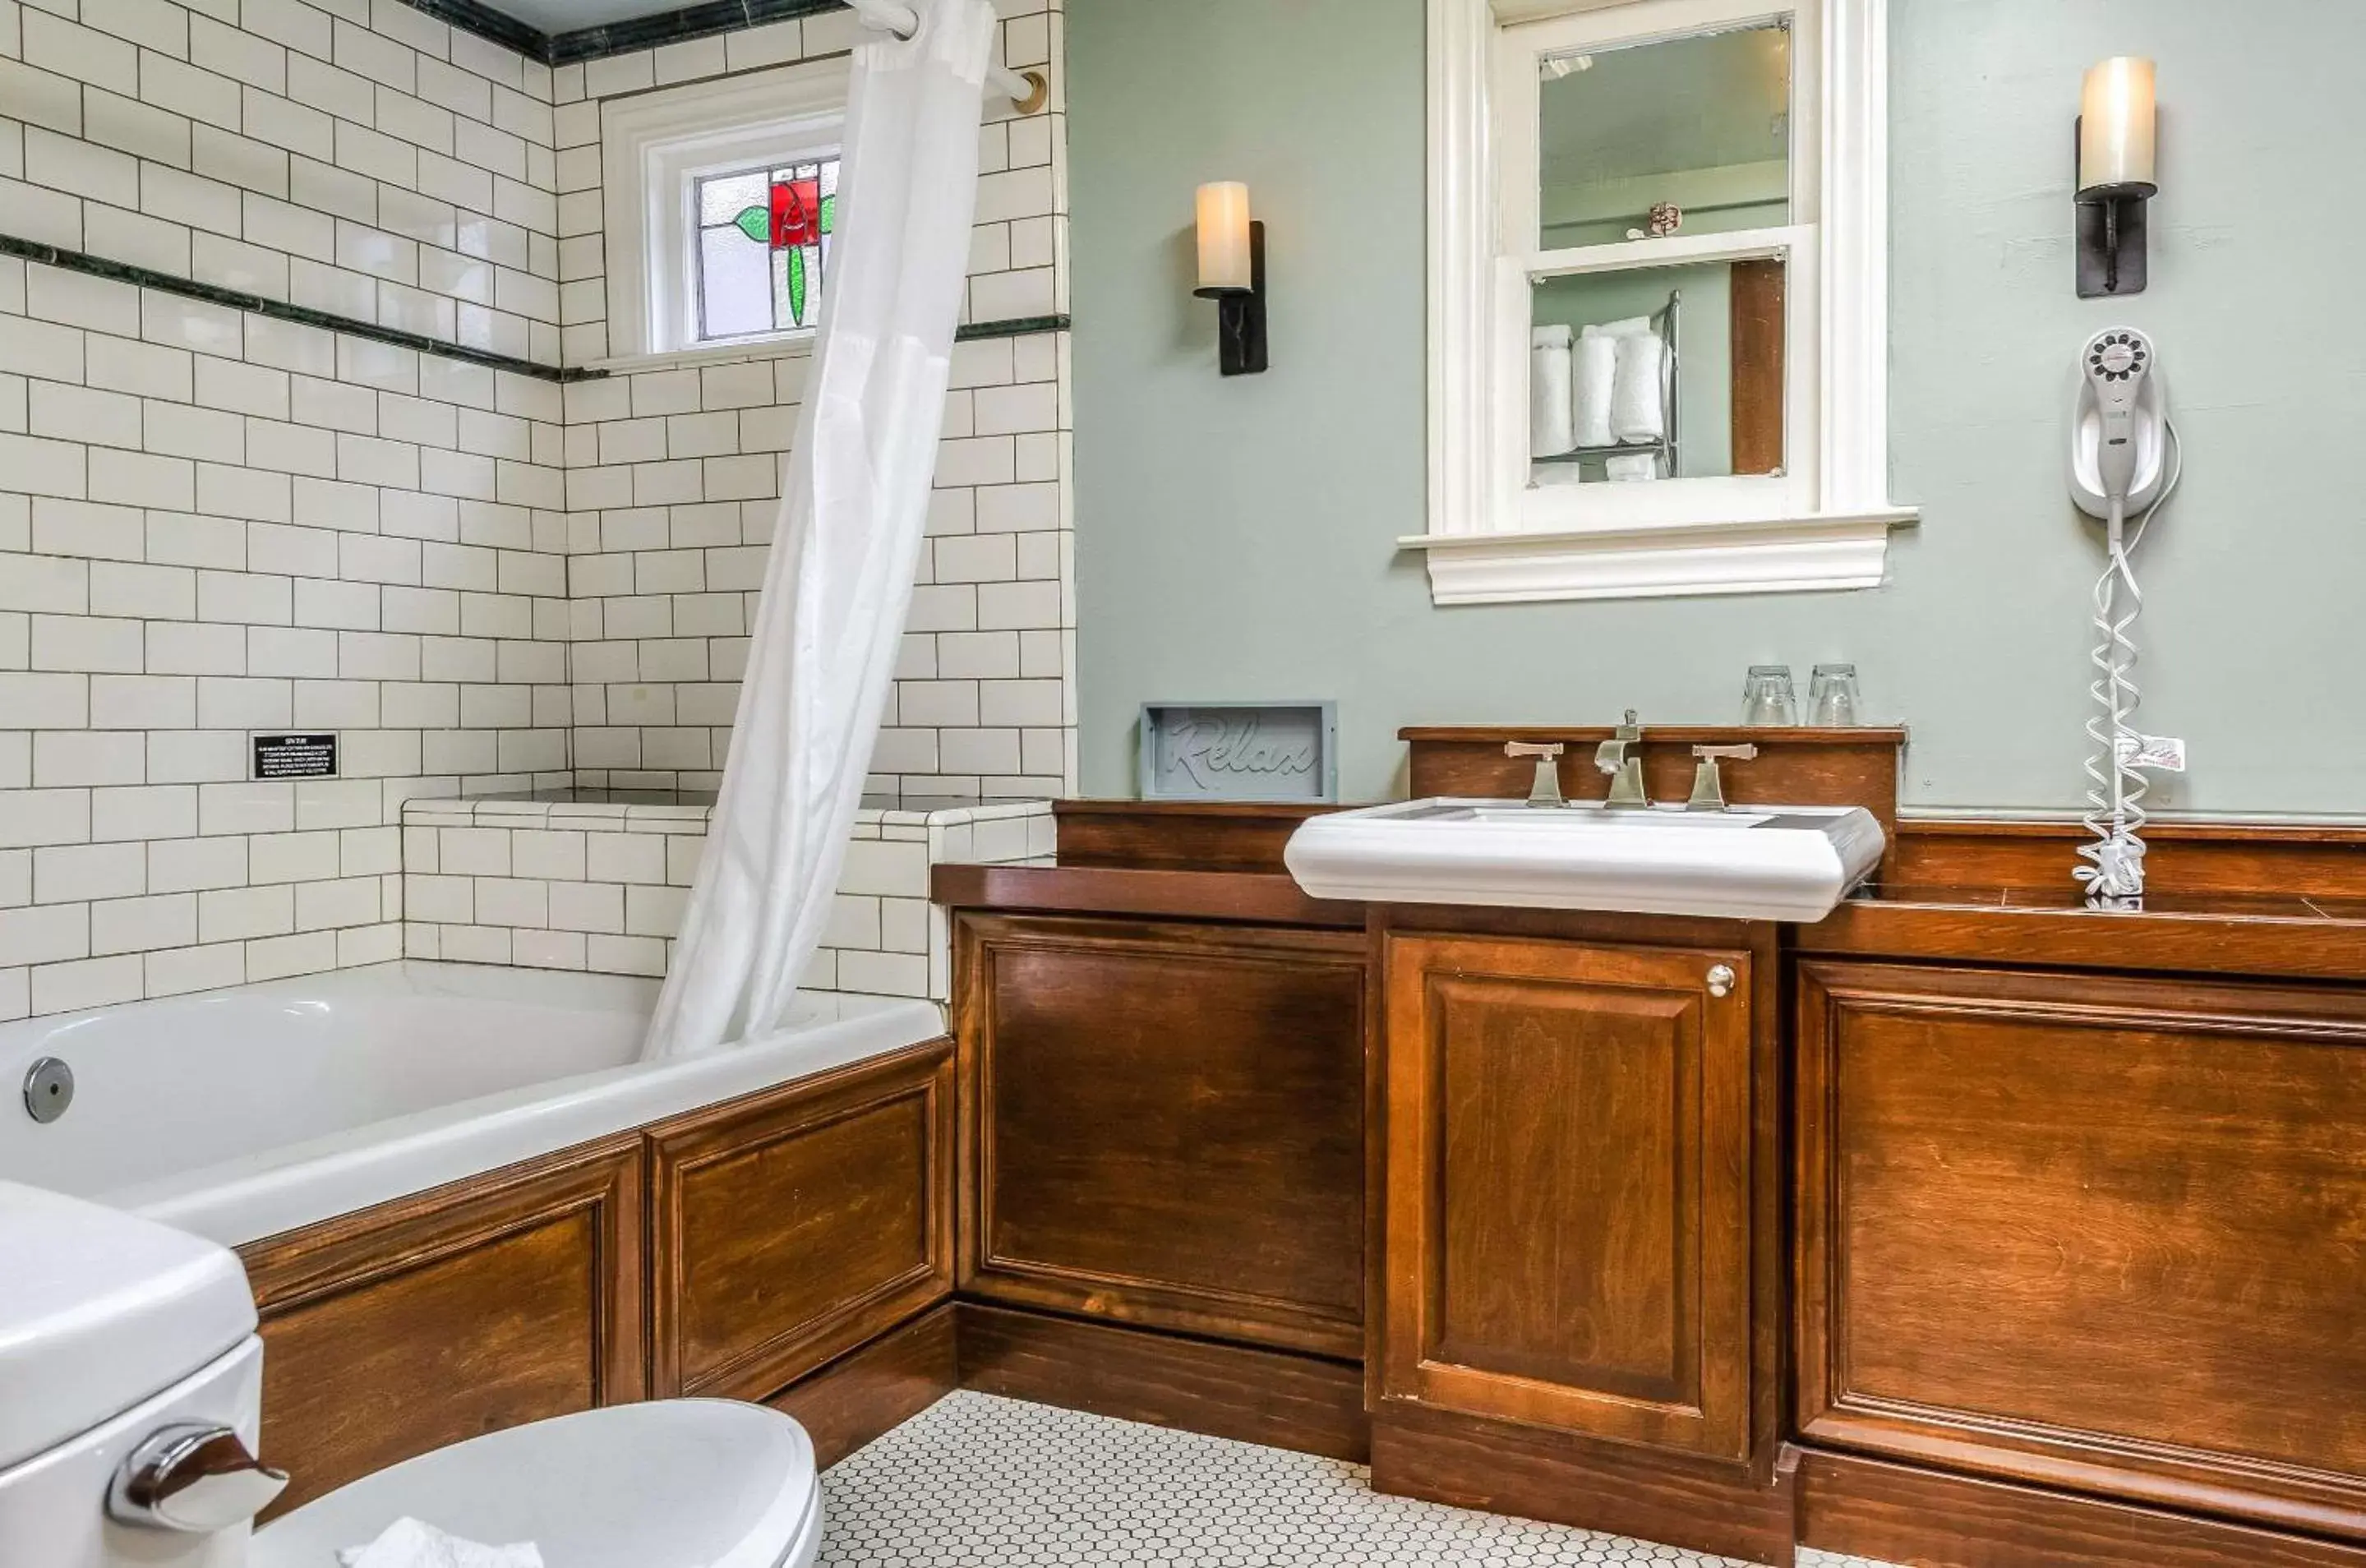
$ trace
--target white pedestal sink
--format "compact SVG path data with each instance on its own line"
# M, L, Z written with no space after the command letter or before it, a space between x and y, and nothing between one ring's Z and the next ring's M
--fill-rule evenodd
M1879 823L1863 807L1751 807L1703 812L1671 807L1613 810L1595 803L1534 807L1516 801L1436 797L1312 817L1289 840L1284 861L1298 885L1312 896L1346 900L1631 912L1808 923L1820 919L1878 863L1886 843Z

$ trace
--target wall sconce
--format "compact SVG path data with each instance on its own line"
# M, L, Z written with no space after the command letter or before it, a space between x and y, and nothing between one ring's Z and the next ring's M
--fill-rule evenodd
M2085 76L2076 137L2077 289L2081 299L2143 292L2147 283L2146 200L2157 193L2155 62L2140 57L2114 57L2094 66Z
M1238 182L1201 184L1197 192L1198 296L1218 301L1220 367L1225 376L1265 372L1268 367L1267 308L1265 287L1265 234L1263 222L1251 220L1247 186Z

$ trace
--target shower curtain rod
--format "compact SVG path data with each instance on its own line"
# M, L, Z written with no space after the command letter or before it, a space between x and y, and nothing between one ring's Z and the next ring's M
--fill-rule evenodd
M989 67L985 84L992 90L1010 99L1020 115L1031 115L1042 107L1048 96L1048 80L1042 72L1034 70L1020 73L997 63ZM917 31L920 23L915 10L896 0L843 0L866 27L909 39Z

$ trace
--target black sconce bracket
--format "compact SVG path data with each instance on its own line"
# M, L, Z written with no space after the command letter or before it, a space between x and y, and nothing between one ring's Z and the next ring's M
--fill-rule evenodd
M1221 374L1227 376L1261 373L1268 369L1265 223L1253 220L1249 225L1251 287L1245 290L1198 290L1217 301Z
M2074 121L2074 186L2076 283L2079 298L2118 297L2145 291L2148 281L2147 203L2154 188L2141 186L2079 195L2079 157L2080 118Z

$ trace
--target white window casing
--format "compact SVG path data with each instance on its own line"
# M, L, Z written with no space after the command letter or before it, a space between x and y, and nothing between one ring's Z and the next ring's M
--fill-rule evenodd
M1425 551L1435 602L1442 604L1860 588L1882 581L1888 530L1916 516L1887 500L1887 398L1886 0L1428 0L1429 493L1427 531L1399 544ZM1530 485L1527 450L1529 284L1535 277L1779 256L1786 263L1785 466L1777 474L1663 479L1641 484ZM1538 250L1538 61L1543 56L1778 19L1793 28L1789 221L1780 226Z
M745 355L750 346L784 345L811 338L810 328L704 343L697 337L694 188L698 178L762 166L810 162L836 155L841 141L849 78L848 60L835 57L611 100L602 104L604 240L610 355L620 361L711 350Z

